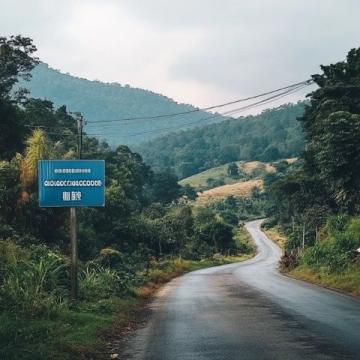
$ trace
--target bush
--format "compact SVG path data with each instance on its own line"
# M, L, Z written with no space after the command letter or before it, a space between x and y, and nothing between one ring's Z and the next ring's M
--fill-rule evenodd
M272 217L270 217L263 221L262 225L261 225L263 229L267 230L272 228L276 226L278 223L276 218Z
M2 258L5 258L4 251L6 251L8 260L6 272L2 280L0 295L0 306L8 311L16 313L22 313L31 316L52 312L58 309L65 301L67 294L67 290L64 281L67 277L67 265L63 258L56 253L47 249L46 247L34 247L27 253L15 245L9 243L6 248L2 243ZM44 253L41 257L38 252Z
M335 234L344 231L349 222L349 216L345 214L339 214L337 215L333 215L328 217L325 228L329 233L334 235Z
M117 272L113 270L108 268L87 266L80 274L79 289L80 300L91 301L95 301L108 298L114 295L120 294L121 290L121 280Z
M285 252L285 254L281 257L280 264L280 268L283 270L290 271L295 268L299 264L298 259L298 254L296 251L292 251L290 252Z
M245 254L249 254L255 252L256 248L254 243L250 235L244 227L240 227L236 230L234 238L236 244L236 248L238 252Z
M336 216L331 216L326 223L327 239L322 242L318 242L304 251L304 252L301 256L301 262L309 266L316 267L324 267L330 272L340 272L345 270L351 263L354 251L360 246L360 218L354 218L351 219L345 215L338 215Z
M2 240L0 243L0 273L1 275L0 279L3 279L3 275L7 272L7 270L10 266L14 266L21 260L28 258L26 251L18 245L10 240Z
M212 246L211 246L205 242L201 241L195 237L186 243L181 251L181 256L186 259L193 260L199 260L203 258L210 258L213 254L214 250Z

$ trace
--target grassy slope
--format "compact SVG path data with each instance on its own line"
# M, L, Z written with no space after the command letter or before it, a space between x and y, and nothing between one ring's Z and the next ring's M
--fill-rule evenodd
M235 182L238 180L228 177L226 172L228 164L222 165L202 172L181 180L179 183L182 185L188 184L196 188L207 188L207 181L209 178L218 179L224 179L225 184L230 184ZM236 162L238 166L241 166L242 162Z
M187 184L192 186L200 191L195 204L201 206L206 204L211 201L216 201L221 200L229 196L240 197L247 197L251 194L251 190L255 188L263 189L263 183L262 178L268 173L275 172L276 170L272 163L265 163L258 161L247 162L239 161L235 164L237 164L241 171L242 175L239 179L235 179L228 176L227 173L228 164L213 168L184 179L179 182L183 186ZM208 179L221 180L225 185L210 188L207 182ZM291 159L285 159L290 164L296 161L296 157Z
M184 179L180 181L180 185L184 185L188 184L198 189L205 189L208 187L207 180L211 178L218 180L223 180L225 184L233 184L238 182L240 180L229 177L227 174L228 163L205 171ZM243 170L246 175L252 175L256 169L258 171L259 175L263 175L267 172L274 171L274 168L270 164L257 161L248 162L238 161L235 163Z
M108 359L111 352L108 345L123 335L123 331L128 325L146 298L150 297L162 284L186 272L208 267L246 260L252 256L252 253L239 256L227 257L221 257L199 261L179 260L170 260L154 263L149 273L150 282L141 288L133 289L133 295L124 299L112 298L94 303L82 304L78 310L63 310L45 318L23 318L3 312L0 316L0 358L9 360L14 359L52 359L56 360L79 359Z
M346 292L353 295L360 296L360 266L356 265L349 267L346 271L339 273L331 273L304 265L301 265L286 273L295 278L313 283L322 286ZM278 226L264 231L268 237L277 243L283 248L286 238Z
M251 180L225 185L208 190L198 194L196 201L197 205L204 205L211 201L216 201L227 198L228 196L241 197L246 197L250 196L251 192L254 188L263 189L263 182L260 178L255 180Z

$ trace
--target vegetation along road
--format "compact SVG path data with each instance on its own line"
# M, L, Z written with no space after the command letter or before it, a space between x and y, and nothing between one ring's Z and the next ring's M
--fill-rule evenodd
M261 220L246 223L247 228L257 245L258 253L256 257L243 263L232 264L196 271L174 280L164 287L151 306L152 315L149 322L135 333L129 340L123 354L124 358L141 359L328 359L359 359L360 347L360 303L357 299L329 290L283 276L276 270L281 253L280 248L268 239L260 229Z

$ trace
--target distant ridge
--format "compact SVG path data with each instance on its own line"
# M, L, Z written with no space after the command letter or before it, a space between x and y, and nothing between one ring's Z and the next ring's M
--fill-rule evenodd
M21 82L20 86L28 88L32 97L51 100L57 107L65 104L70 111L80 111L85 117L89 125L86 129L86 133L99 134L107 134L101 137L107 140L111 145L124 144L135 144L153 139L161 135L174 131L183 124L194 122L196 123L181 127L181 130L201 125L200 120L210 116L205 112L198 112L182 116L152 120L140 120L124 123L111 123L90 125L93 121L118 119L132 117L141 117L188 111L195 109L192 105L180 104L165 96L150 91L116 83L107 83L89 80L62 73L58 70L53 69L44 63L40 63L33 71L31 82ZM221 117L204 121L207 124L221 121L226 118Z

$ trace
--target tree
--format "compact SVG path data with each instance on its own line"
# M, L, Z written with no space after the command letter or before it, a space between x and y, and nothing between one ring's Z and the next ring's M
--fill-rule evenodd
M0 223L4 223L9 224L13 223L16 213L16 204L18 200L20 185L20 176L18 164L14 160L10 162L4 161L0 161Z
M152 198L155 201L159 201L165 203L169 203L177 199L181 194L181 187L178 183L178 179L176 175L166 172L161 172L159 173L155 173L152 178L151 184L151 188Z
M237 178L239 175L239 169L236 163L230 163L227 168L227 173L229 176L233 178Z
M310 106L307 106L303 117L300 119L303 125L308 146L305 155L305 169L318 176L325 186L330 189L330 194L340 207L352 213L360 211L359 202L360 180L360 143L359 139L360 131L360 49L353 49L348 53L346 61L339 62L328 66L321 66L323 73L311 76L319 88L311 94Z
M0 159L6 160L10 160L14 156L16 152L20 152L24 149L23 141L26 130L23 125L22 116L22 111L12 103L5 99L0 97Z
M31 56L37 49L32 43L31 39L18 36L12 36L10 37L0 37L0 129L0 159L5 159L10 160L15 154L23 149L22 140L26 131L23 123L21 119L21 111L11 100L11 91L20 78L27 79L31 78L30 72L37 63L37 60ZM25 91L20 91L18 98L20 99Z
M261 157L262 157L262 160L266 162L272 161L280 158L280 153L277 147L272 146L265 149L265 150Z
M36 182L37 178L38 161L51 158L54 153L51 144L47 138L43 130L35 129L32 134L26 141L27 147L25 152L25 156L21 162L21 177L22 183L24 188L29 188L33 187Z
M9 97L11 91L14 85L18 82L19 78L27 80L31 77L31 71L39 61L31 56L37 49L30 38L24 37L17 35L18 36L0 37L0 97L4 98Z
M360 211L360 115L340 111L330 114L323 122L323 132L317 136L318 146L315 158L318 165L320 177L329 189L332 196L340 206L344 206L352 213Z
M186 185L182 187L181 192L188 200L195 200L197 197L197 192L191 185L187 184Z

